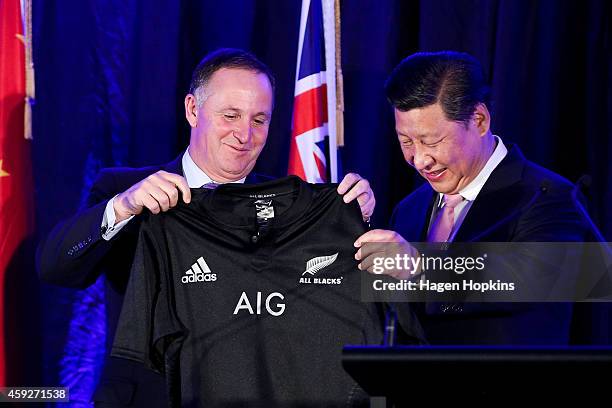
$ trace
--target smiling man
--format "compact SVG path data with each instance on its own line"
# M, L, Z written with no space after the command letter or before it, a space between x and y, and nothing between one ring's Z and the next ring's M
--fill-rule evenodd
M392 230L373 230L365 233L355 243L360 267L373 272L373 258L388 255L389 248L402 247L404 252L415 255L415 250L409 242L519 242L584 241L587 228L575 205L574 186L562 177L525 159L516 145L507 145L491 131L490 92L480 63L470 55L454 52L416 53L403 60L394 70L386 84L387 97L394 109L397 136L405 159L427 182L413 192L396 207L391 220ZM434 344L568 344L571 305L447 304L428 303L418 312L427 340ZM400 279L410 278L410 271L390 270L387 274Z
M191 201L191 188L227 183L256 183L270 179L251 172L266 142L274 103L274 78L268 67L250 53L235 49L221 49L206 56L194 71L189 93L185 98L185 116L191 127L190 144L186 151L170 163L143 168L115 168L102 170L92 187L85 208L71 218L58 224L39 248L38 263L40 277L45 282L69 287L84 288L92 284L102 274L106 276L107 352L112 343L134 255L141 215L145 209L156 215L176 206L181 198L186 204ZM131 361L107 357L101 380L94 398L97 407L167 407L167 399L164 393L164 378ZM375 199L367 181L356 174L348 174L338 186L338 193L342 194L345 202L358 200L364 219L368 219L374 210Z
M258 74L245 70L225 69L215 72L208 85L204 87L196 82L197 88L190 91L185 100L186 115L192 130L189 153L199 167L217 181L228 182L243 178L251 171L255 164L256 160L265 144L272 112L272 92L271 84L265 74Z
M488 128L489 114L486 105L479 103L474 108L474 120L467 123L448 121L440 104L436 103L427 107L413 109L405 112L395 110L396 127L400 144L405 160L417 170L431 185L438 192L444 194L456 194L463 190L471 183L484 167L495 148L497 143Z

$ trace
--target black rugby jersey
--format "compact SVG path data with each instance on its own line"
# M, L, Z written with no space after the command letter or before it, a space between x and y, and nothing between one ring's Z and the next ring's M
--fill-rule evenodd
M357 201L345 204L334 185L314 185L292 176L258 185L225 184L215 190L193 189L191 204L181 203L169 212L143 218L137 250L112 350L113 356L136 360L157 371L165 373L169 382L169 395L175 406L194 407L354 406L363 403L364 393L341 367L341 350L344 345L380 345L383 335L383 315L378 304L360 302L360 272L355 265L353 241L365 231Z

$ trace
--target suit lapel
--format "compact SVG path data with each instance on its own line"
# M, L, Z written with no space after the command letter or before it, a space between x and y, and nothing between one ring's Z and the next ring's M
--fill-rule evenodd
M419 223L415 223L415 227L414 232L416 240L423 241L427 241L427 234L432 212L439 196L430 186L428 194L426 198L417 209L419 215L418 219L422 221Z
M255 184L259 182L259 179L257 174L252 172L253 173L248 174L245 180L245 184Z
M251 174L248 174L245 180L245 184L254 184L261 183L274 180L272 177L253 172L249 173Z
M425 241L430 217L437 195L428 183L424 183L415 193L418 197L414 197L409 208L401 208L399 211L403 214L409 214L409 217L403 216L393 217L392 223L393 229L397 231L409 242L418 242Z
M520 190L510 187L494 192L481 192L469 210L458 231L454 239L455 242L470 242L475 240L480 241L479 237L483 237L490 234L482 234L486 231L495 231L497 226L502 226L498 223L508 219L521 203L524 198Z
M161 168L166 171L171 173L178 174L184 176L184 174L182 166L182 159L184 152L172 161L166 164Z
M488 229L494 230L497 223L509 216L518 208L524 199L523 194L516 184L521 180L525 162L525 158L516 146L511 146L507 155L492 173L469 210L454 239L455 242L467 242L472 241Z

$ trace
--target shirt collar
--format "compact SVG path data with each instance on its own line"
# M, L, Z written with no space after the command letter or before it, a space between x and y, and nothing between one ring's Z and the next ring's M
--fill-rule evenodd
M502 140L498 136L494 135L497 141L497 145L494 151L483 168L475 178L463 189L459 192L467 201L474 201L479 193L494 170L505 157L508 151Z
M494 136L497 142L497 146L485 165L479 173L467 186L462 189L459 193L466 201L474 201L493 171L505 157L507 155L508 151L502 140L496 134ZM443 198L443 194L439 193L439 198L441 204Z
M184 154L182 158L182 165L184 174L188 184L190 188L198 188L204 185L213 182L217 183L209 177L203 170L198 167L191 157L189 153L189 149L187 149ZM246 177L235 181L231 183L244 183Z

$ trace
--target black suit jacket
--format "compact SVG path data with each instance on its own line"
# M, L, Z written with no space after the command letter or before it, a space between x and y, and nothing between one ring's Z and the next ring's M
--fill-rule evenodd
M574 242L585 240L587 229L576 207L573 194L574 186L564 178L525 159L517 146L511 146L507 155L492 173L469 210L454 238L454 242ZM569 332L572 309L570 304L479 303L446 304L434 302L417 306L419 317L428 341L434 344L568 344ZM426 183L400 202L394 211L391 222L392 228L410 242L426 242L427 227L438 194Z
M140 222L139 217L135 217L114 237L108 242L102 238L101 224L108 200L152 174L160 170L182 175L182 154L173 161L164 165L141 168L110 168L102 170L93 184L84 208L71 218L59 223L39 246L37 256L37 264L40 278L44 282L61 286L76 288L85 288L94 283L101 274L105 274L105 301L107 320L107 356L112 343L134 255ZM107 357L100 382L94 398L96 402L103 402L113 406L165 407L168 403L165 394L164 378L131 361ZM268 181L268 177L251 173L246 180L247 184Z

